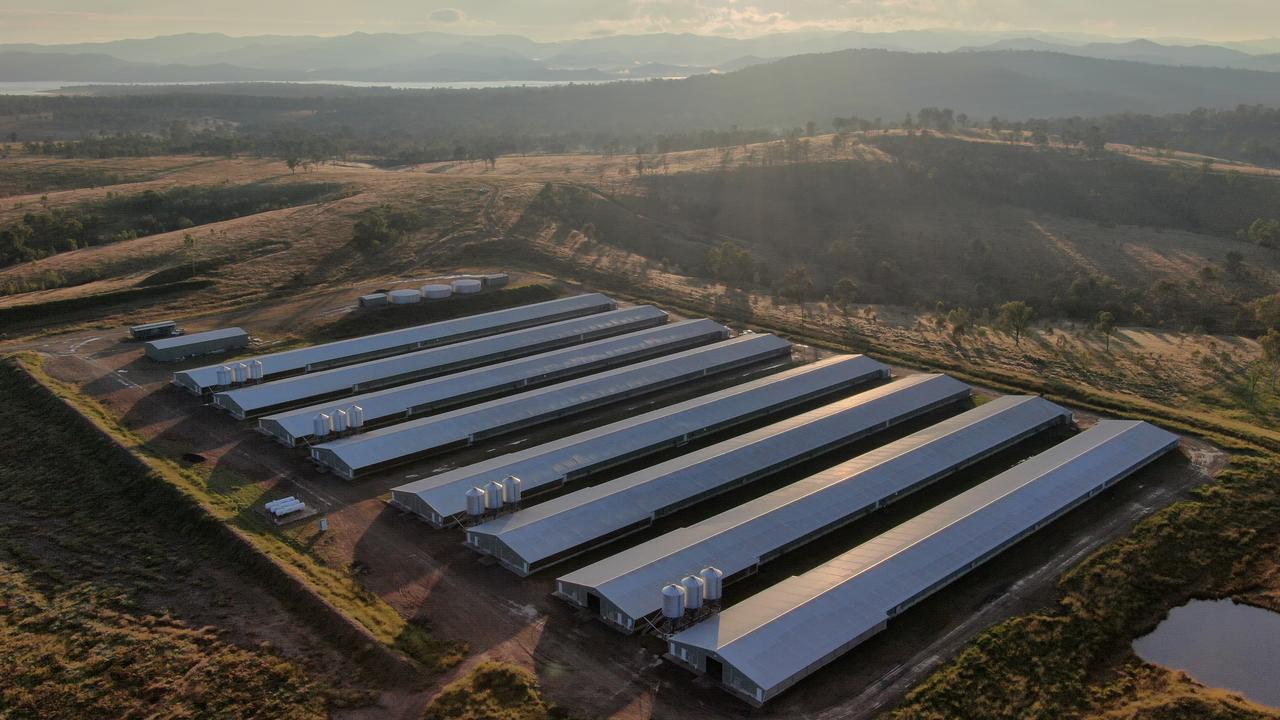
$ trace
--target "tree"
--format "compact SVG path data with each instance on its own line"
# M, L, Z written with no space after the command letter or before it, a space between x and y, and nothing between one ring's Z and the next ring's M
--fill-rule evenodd
M183 239L183 243L185 250L191 269L190 274L192 278L196 275L196 238L190 233L185 233Z
M1255 317L1265 330L1280 329L1280 294L1274 294L1255 301L1254 306Z
M1096 125L1092 125L1085 134L1084 141L1085 147L1089 157L1096 159L1100 157L1105 152L1106 144L1106 140L1100 127Z
M815 135L817 127L815 121L811 120L806 123L805 132L806 135L811 136Z
M1034 316L1034 309L1022 301L1018 300L1005 303L1000 306L996 325L1013 336L1016 344L1020 345L1021 336L1029 326Z
M731 285L740 286L754 282L757 275L757 262L750 252L739 244L726 240L719 243L709 251L707 261L712 274L715 278Z
M290 170L291 173L295 172L297 167L301 164L301 159L296 156L291 155L285 159L286 164Z
M1280 331L1271 328L1259 341L1263 354L1264 362L1271 367L1271 376L1270 380L1273 390L1276 386L1277 374L1280 373Z
M1105 339L1105 348L1108 353L1110 340L1116 329L1116 319L1112 312L1106 311L1100 311L1097 317L1097 321L1095 328L1098 332L1102 333Z
M814 289L814 284L807 267L800 265L795 265L788 269L784 275L782 286L784 295L791 298L801 305L802 310L807 299L812 296Z
M1246 229L1239 233L1241 237L1249 242L1263 247L1274 248L1280 246L1280 220L1258 218Z
M949 311L946 317L946 324L949 328L952 336L956 340L965 335L968 331L972 322L972 317L970 312L967 308L957 307Z
M858 289L856 283L851 279L846 277L837 281L833 287L832 292L832 296L840 310L847 314L849 305L855 302Z
M1233 250L1227 252L1224 265L1226 272L1233 277L1238 277L1242 274L1244 257L1242 253Z

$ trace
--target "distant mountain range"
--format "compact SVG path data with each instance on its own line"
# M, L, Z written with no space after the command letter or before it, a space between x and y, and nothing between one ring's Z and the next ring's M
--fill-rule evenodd
M59 45L0 44L0 81L145 82L350 80L379 82L512 81L566 81L685 76L735 70L783 57L855 49L878 49L920 53L937 52L1043 51L1092 58L1169 65L1280 71L1280 39L1214 44L1180 40L1161 43L1148 40L1116 41L1098 37L1039 33L985 33L938 30L887 32L793 32L743 39L685 34L620 35L554 42L539 42L513 35L469 36L435 32L404 34L353 33L334 37L302 36L233 37L221 34L190 34L108 42Z
M913 53L877 50L851 50L789 57L727 73L699 75L672 81L563 85L546 88L507 87L476 91L395 91L384 88L268 83L182 86L182 92L264 98L263 102L243 104L293 116L298 104L281 98L306 99L318 110L307 124L328 130L349 127L358 132L386 132L390 128L501 134L518 133L598 132L645 135L736 127L780 129L803 127L809 120L826 127L836 116L895 122L928 106L947 107L976 119L997 115L1009 121L1034 117L1097 116L1129 112L1158 114L1258 104L1275 105L1280 96L1280 73L1221 68L1183 67L1073 56L1054 52L1009 50L944 53ZM82 91L87 95L162 95L174 92L174 86L100 86ZM201 118L218 106L231 114L217 116L231 123L249 122L256 116L240 115L242 104L210 101L192 106Z
M1011 38L980 46L962 48L961 51L992 51L1005 50L1054 52L1093 58L1178 66L1220 67L1269 71L1280 71L1280 53L1252 54L1226 47L1206 44L1186 45L1166 45L1146 40L1136 40L1125 42L1093 42L1080 45L1070 45L1033 38Z

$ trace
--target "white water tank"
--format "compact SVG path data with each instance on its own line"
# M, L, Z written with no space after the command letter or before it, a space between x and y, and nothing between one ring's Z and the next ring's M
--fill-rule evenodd
M271 512L278 517L280 517L305 508L305 503L295 499L288 503L279 505L273 508Z
M296 500L295 496L290 496L278 499L265 503L265 508L270 511L279 506Z
M722 595L723 577L723 572L714 567L707 567L698 572L703 582L704 600L711 602L720 600Z
M422 295L417 289L399 289L390 291L388 296L392 304L402 305L418 303L421 299Z
M678 620L683 616L685 609L685 592L682 586L675 584L668 584L662 588L661 592L662 596L662 614L664 618L671 620Z
M229 387L232 383L232 371L230 367L224 366L217 370L217 384L222 387Z
M231 384L238 384L243 381L243 377L240 373L240 364L231 364L229 368Z
M332 414L333 428L336 433L341 433L347 431L349 418L347 412L342 409L338 409Z
M696 611L702 607L704 592L704 588L702 578L696 575L689 575L682 579L681 584L685 592L686 604L686 610Z
M363 408L358 405L353 405L347 410L348 418L348 422L351 429L357 430L363 427L365 421Z
M502 508L504 492L503 486L498 480L492 480L484 486L485 496L485 506L487 510L497 510Z
M485 490L479 487L474 487L466 491L465 495L466 501L466 512L468 516L474 517L478 517L484 514L486 502L485 501Z
M460 279L452 281L452 289L454 293L462 295L469 294L475 294L481 292L483 285L480 280L472 279Z
M251 373L250 366L244 362L240 362L235 365L237 381L243 383L247 383L251 378Z
M453 292L453 286L446 284L429 284L423 286L421 289L422 296L428 299L444 299L450 297Z
M521 502L521 480L514 476L506 476L502 482L504 504L517 504Z
M255 381L261 381L264 376L264 366L261 360L255 359L250 364L250 378Z

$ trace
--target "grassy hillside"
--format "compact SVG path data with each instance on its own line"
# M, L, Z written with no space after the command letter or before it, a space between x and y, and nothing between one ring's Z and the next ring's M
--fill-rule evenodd
M587 228L594 239L698 275L797 299L902 305L929 309L960 306L977 315L1010 300L1026 300L1041 316L1091 321L1104 309L1123 322L1225 331L1253 331L1249 302L1280 289L1276 252L1236 239L1237 231L1274 212L1280 185L1275 178L1190 170L1150 163L1111 153L1095 160L1074 152L928 136L882 135L865 140L879 158L832 162L790 162L786 143L776 143L782 162L770 161L771 152L737 151L727 167L711 172L646 175L639 190L606 197L578 187L547 187L523 218L530 237L539 231L538 217L565 230Z
M198 717L321 718L337 705L369 701L359 692L341 689L356 678L339 676L344 661L296 623L277 601L226 560L225 552L188 533L137 492L136 466L120 462L120 456L64 420L68 410L7 363L0 363L0 392L7 400L6 432L0 434L0 562L0 717ZM17 432L23 427L41 427L38 433Z

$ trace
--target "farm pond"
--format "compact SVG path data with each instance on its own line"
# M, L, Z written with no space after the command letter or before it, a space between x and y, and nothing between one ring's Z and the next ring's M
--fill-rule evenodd
M1196 600L1176 608L1151 633L1133 641L1134 652L1145 661L1185 672L1201 684L1239 693L1255 703L1280 708L1280 683L1275 682L1280 675L1280 613L1228 600Z

